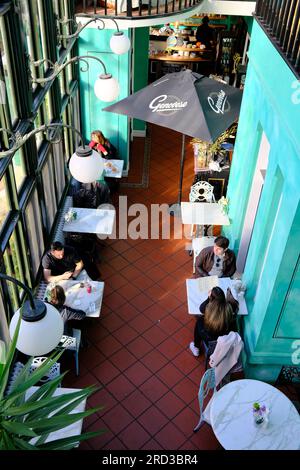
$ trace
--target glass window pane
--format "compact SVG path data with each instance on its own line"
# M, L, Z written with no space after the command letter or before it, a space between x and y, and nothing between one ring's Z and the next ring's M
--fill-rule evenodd
M55 166L55 178L57 190L58 201L60 201L60 199L65 187L65 164L64 166L65 160L64 161L63 143L61 142L58 143L53 145L54 164Z
M25 164L24 159L24 154L22 149L19 149L15 154L12 161L13 161L13 165L16 183L17 188L18 192L23 183L26 176Z
M4 253L4 260L5 270L7 274L20 281L24 283L23 271L17 245L16 240L15 234L13 234L10 239ZM20 299L24 289L9 282L7 284L9 291L10 295L10 299L14 310L17 309L20 304Z
M34 121L34 127L37 128L41 126L43 121L41 109L39 109L37 113L36 117ZM37 149L39 149L40 146L43 140L43 134L44 133L40 132L35 135Z
M25 217L26 229L28 236L32 269L35 277L37 274L44 249L44 244L42 227L41 214L38 200L37 191L35 190L29 201L26 208L25 213Z
M6 181L4 176L0 181L0 230L3 226L7 216L10 209L10 207L6 186Z
M44 188L44 196L46 203L46 210L47 228L50 233L52 226L56 212L57 207L56 202L54 182L54 171L52 155L49 151L48 160L44 165L42 171L42 176Z
M8 347L10 341L10 337L9 333L8 324L4 307L4 303L2 298L0 294L0 339L4 341Z
M13 77L11 68L9 55L8 48L8 42L4 24L4 20L3 17L0 17L0 48L1 58L4 74L4 78L8 103L10 111L11 118L12 124L17 120L18 116L17 112L17 108L15 96L15 92L13 84Z
M52 104L51 101L49 91L48 91L45 97L43 104L43 119L44 117L43 124L51 123L50 122L53 116Z

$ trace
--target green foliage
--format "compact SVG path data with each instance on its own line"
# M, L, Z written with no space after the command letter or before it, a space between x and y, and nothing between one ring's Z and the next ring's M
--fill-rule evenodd
M206 150L212 154L216 154L216 153L220 154L225 155L226 151L222 149L221 145L232 135L236 135L237 129L237 123L234 123L231 127L222 133L214 142L210 144L207 142L197 138L194 138L191 140L191 144L200 144L206 146Z
M15 354L17 339L20 327L20 317L15 334L7 354L6 363L0 375L0 450L66 450L75 447L79 442L101 434L103 430L73 436L55 440L45 443L46 439L51 432L57 431L82 419L98 411L101 407L94 408L81 412L72 413L74 408L98 389L92 386L73 392L55 396L55 392L65 374L43 384L30 397L25 393L40 380L49 370L52 364L59 359L63 351L55 352L39 367L34 372L29 373L32 358L29 360L16 379L10 392L5 394L9 376Z

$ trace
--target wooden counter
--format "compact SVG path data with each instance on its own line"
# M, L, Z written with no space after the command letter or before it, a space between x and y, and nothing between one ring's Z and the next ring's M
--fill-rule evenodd
M149 56L149 59L152 60L164 61L173 62L212 62L212 59L199 57L188 57L180 56L176 57L172 56L162 55L156 54L158 55L153 55Z

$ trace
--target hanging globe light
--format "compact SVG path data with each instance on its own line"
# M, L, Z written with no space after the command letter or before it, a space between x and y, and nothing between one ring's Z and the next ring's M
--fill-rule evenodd
M131 45L130 40L123 32L118 31L113 34L113 35L110 40L110 47L112 51L114 53L119 55L127 53L129 50Z
M75 152L71 157L69 164L69 169L73 177L78 181L82 183L91 183L101 178L104 168L103 160L100 155L89 147L85 146L83 147L78 147Z
M94 91L97 98L105 102L110 102L115 100L119 96L120 90L119 84L117 80L110 74L101 74L96 80L94 87Z

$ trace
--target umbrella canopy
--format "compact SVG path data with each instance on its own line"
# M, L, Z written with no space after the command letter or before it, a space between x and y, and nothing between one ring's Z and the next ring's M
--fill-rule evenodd
M242 96L241 90L227 85L199 74L194 73L190 70L185 70L180 72L167 74L158 80L130 96L104 109L106 111L113 112L153 123L212 143L238 118Z

